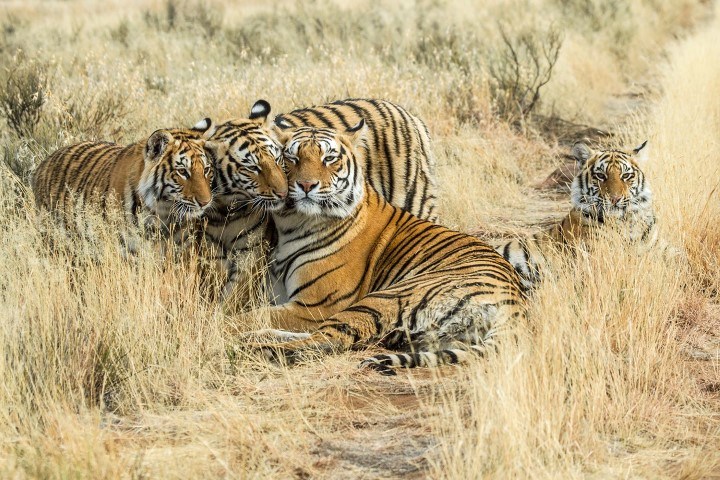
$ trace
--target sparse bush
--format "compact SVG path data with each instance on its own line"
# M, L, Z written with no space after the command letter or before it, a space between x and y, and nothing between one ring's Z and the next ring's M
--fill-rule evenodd
M144 12L144 19L146 24L154 29L168 32L177 30L190 31L199 31L206 38L213 38L222 28L223 15L221 10L203 1L189 1L167 0L163 13L159 13L148 10Z
M627 47L632 41L636 33L638 20L633 16L629 0L554 0L560 7L568 23L578 23L587 29L588 35L600 33L608 37L608 48L619 58L625 58L627 54Z
M49 81L46 67L38 62L26 60L21 51L13 60L12 64L9 68L8 75L5 81L5 88L0 91L0 111L5 118L10 128L20 137L32 136L40 120L43 107L46 101L46 95Z
M30 180L31 174L38 162L40 155L33 151L30 145L31 140L22 140L16 143L3 145L2 150L2 160L6 167L26 186L30 184ZM20 191L16 192L23 198L26 196Z
M0 24L0 53L13 50L12 44L18 30L26 23L17 16L13 14L9 14Z
M386 59L397 60L399 55L396 49L402 44L402 32L373 8L345 9L328 0L301 2L292 10L254 15L241 25L226 31L225 35L230 45L230 52L243 60L259 59L265 61L284 55L310 55L314 58L324 58L328 50L344 51L354 56L378 52ZM358 38L362 38L361 48L356 49L354 45Z
M126 47L130 46L129 45L129 37L130 31L129 22L127 18L122 20L116 28L110 30L110 37L115 41L121 44Z
M90 94L83 90L64 99L62 103L64 109L60 113L55 120L58 126L76 135L88 140L105 138L109 136L117 141L121 138L123 133L122 120L130 113L125 93L119 90L98 91Z
M478 125L483 119L489 117L493 114L487 107L486 97L487 89L487 79L482 76L475 68L473 71L461 71L457 75L451 82L450 86L444 94L446 101L454 116L460 124Z
M168 88L171 82L167 76L157 75L149 75L144 78L145 87L149 90L155 90L163 94L168 93Z
M554 67L558 60L562 41L562 35L554 26L544 32L535 30L522 31L512 37L502 24L499 28L502 45L489 54L488 71L491 78L490 84L491 92L497 114L502 118L515 125L522 124L538 105L540 100L540 91L551 79Z

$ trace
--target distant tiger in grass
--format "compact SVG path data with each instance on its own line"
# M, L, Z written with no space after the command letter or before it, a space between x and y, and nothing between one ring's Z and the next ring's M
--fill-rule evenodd
M104 142L85 142L61 148L52 154L39 165L33 175L32 186L36 201L41 207L57 211L68 211L77 200L89 205L96 203L104 210L110 202L118 202L131 222L136 222L140 215L155 226L165 227L187 220L196 219L204 213L212 201L211 184L214 172L213 167L204 150L207 135L213 131L211 119L205 119L192 129L167 129L155 130L146 140L125 146Z
M216 169L213 187L215 198L213 207L207 211L203 231L204 238L214 250L213 257L221 263L227 274L227 279L221 293L221 299L229 296L238 281L238 270L235 257L261 246L266 235L269 213L283 207L289 189L282 163L282 147L269 123L270 104L261 99L252 106L249 118L234 119L217 126L206 145Z
M658 233L650 186L640 166L643 160L638 157L647 142L629 152L618 150L603 150L593 151L583 143L577 143L573 149L573 155L578 163L579 171L571 185L572 210L558 223L529 237L523 237L504 242L492 242L499 253L514 266L520 275L525 290L530 290L540 279L540 266L544 260L544 252L552 246L571 245L589 235L595 229L604 228L608 223L623 233L630 242L639 242L646 246L651 246L657 241Z
M421 219L389 203L366 181L358 152L363 143L365 130L362 121L342 134L333 129L302 127L287 132L284 155L288 173L289 191L288 209L273 212L279 242L272 252L271 269L276 296L281 304L260 312L246 313L252 318L260 314L269 314L271 329L260 333L288 342L256 344L262 349L290 355L302 350L340 351L374 343L408 352L378 356L364 360L362 364L392 375L392 366L415 367L461 362L474 354L482 354L497 341L495 335L505 322L522 317L524 313L518 276L511 266L488 245L473 237ZM247 324L248 318L240 317L239 324Z
M385 100L371 99L345 99L323 105L303 108L279 115L275 118L275 124L282 129L309 126L346 130L363 119L367 125L368 130L365 144L359 145L357 155L359 164L364 168L366 180L390 203L424 219L436 221L438 216L436 195L435 160L427 127L421 120L400 106Z

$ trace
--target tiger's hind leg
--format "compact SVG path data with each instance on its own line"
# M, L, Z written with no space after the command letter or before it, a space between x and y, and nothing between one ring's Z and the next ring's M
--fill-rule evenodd
M498 334L502 331L506 318L501 318L505 312L495 308L481 309L486 316L493 320L491 324L486 321L479 322L462 318L462 312L455 312L458 318L450 319L446 324L439 327L437 331L420 332L421 341L409 342L412 352L382 354L370 357L360 362L359 367L375 370L384 375L396 375L395 368L416 368L421 367L434 368L444 365L465 363L474 358L485 357L488 353L497 351ZM476 309L471 309L467 312L470 316L482 314Z
M350 349L359 344L364 344L374 340L379 341L385 333L393 327L393 322L389 319L396 319L402 317L402 313L407 306L403 299L406 295L388 290L371 294L345 310L332 316L319 325L311 325L313 332L306 338L286 342L264 343L256 343L249 346L275 356L296 357L302 352L339 353ZM283 311L287 304L273 308L277 311L275 317L271 319L270 327L284 329L286 324L293 324L298 321L290 315L286 318Z
M312 351L326 353L337 353L374 342L380 343L389 348L413 351L409 353L386 355L376 361L369 359L364 365L388 372L384 367L402 366L411 367L423 366L432 367L445 364L463 362L477 353L484 353L494 341L496 333L507 321L524 315L518 288L510 289L502 295L485 296L472 285L453 283L443 278L431 288L410 290L400 283L390 289L372 293L345 310L332 316L306 339L272 344L255 344L256 348L287 357L296 357L300 351Z

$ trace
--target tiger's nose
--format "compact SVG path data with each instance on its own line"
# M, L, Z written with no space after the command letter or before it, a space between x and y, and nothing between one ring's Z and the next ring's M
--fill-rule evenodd
M282 191L273 191L274 194L278 197L282 199L286 198L288 192L286 191L288 190L284 190Z
M616 195L615 196L611 196L611 198L610 199L612 204L616 204L619 203L622 198L622 196Z
M208 205L211 201L210 199L197 199L197 203L198 203L200 207L204 207Z
M297 184L303 189L305 193L309 193L314 187L318 185L319 182L315 181L297 181Z

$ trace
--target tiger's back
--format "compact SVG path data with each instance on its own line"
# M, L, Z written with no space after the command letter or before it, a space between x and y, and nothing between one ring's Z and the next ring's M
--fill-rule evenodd
M435 221L438 216L437 207L435 171L435 160L427 127L422 121L402 107L388 101L375 99L346 99L323 105L304 108L278 115L275 122L280 128L293 128L301 126L310 126L345 131L363 119L367 125L366 145L358 150L358 159L364 169L366 178L370 185L392 204L424 219Z
M117 200L124 201L129 193L136 192L143 164L135 159L142 159L142 144L123 146L106 142L84 142L60 148L39 165L34 173L32 185L38 205L49 210L61 210L69 207L79 198L87 202L95 194L103 204L111 196L115 196ZM135 203L139 205L139 198Z

